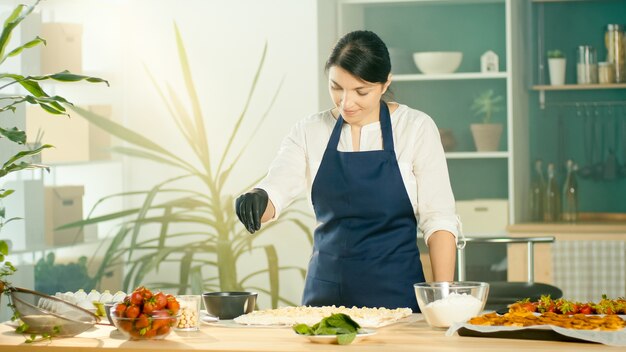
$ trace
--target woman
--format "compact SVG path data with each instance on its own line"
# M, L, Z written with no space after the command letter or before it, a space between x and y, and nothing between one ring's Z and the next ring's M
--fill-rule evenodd
M429 116L408 106L381 100L391 84L391 67L387 47L377 35L369 31L356 31L347 34L338 41L326 63L330 94L336 107L313 115L299 122L285 139L264 180L254 189L240 196L236 202L236 214L251 234L260 229L261 223L277 218L282 210L306 188L310 189L311 199L318 224L314 234L314 244L303 295L303 304L315 306L333 305L397 308L407 306L418 312L413 283L425 281L416 241L417 220L429 248L434 281L452 281L454 276L455 245L459 224L456 216L446 163L437 128Z

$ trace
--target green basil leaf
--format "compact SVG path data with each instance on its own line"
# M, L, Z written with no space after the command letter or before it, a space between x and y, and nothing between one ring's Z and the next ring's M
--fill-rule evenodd
M356 332L354 332L347 334L343 334L337 335L337 340L339 345L346 345L352 343L356 337Z
M336 335L337 333L337 329L333 327L319 327L318 329L314 331L315 335Z
M294 326L293 325L293 330L297 333L303 335L313 335L313 329L307 325L305 324L298 324Z

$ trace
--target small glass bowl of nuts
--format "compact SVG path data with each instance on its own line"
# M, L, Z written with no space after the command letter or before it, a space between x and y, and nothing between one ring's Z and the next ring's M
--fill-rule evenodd
M199 329L200 319L201 295L179 295L175 297L180 302L180 312L179 310L180 317L175 327L176 330L187 331L194 331Z

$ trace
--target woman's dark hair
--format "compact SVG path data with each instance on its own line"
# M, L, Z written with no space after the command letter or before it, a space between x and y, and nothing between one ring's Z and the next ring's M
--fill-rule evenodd
M373 32L365 30L358 30L346 34L337 42L328 59L325 66L327 72L331 66L336 66L340 67L365 81L375 83L386 83L391 69L391 65L388 51L386 46L379 36Z

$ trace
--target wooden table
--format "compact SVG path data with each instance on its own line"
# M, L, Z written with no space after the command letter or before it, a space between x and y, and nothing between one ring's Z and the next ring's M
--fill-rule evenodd
M48 351L79 352L109 349L121 352L148 351L250 351L254 352L267 351L277 352L282 351L380 351L388 352L407 351L518 351L526 350L541 351L568 351L621 350L617 348L598 344L564 342L481 338L454 336L448 337L444 336L445 330L432 330L418 313L402 322L378 329L376 334L356 343L344 346L311 343L306 339L297 335L289 328L258 328L210 325L204 323L199 332L173 332L165 340L151 341L128 341L112 327L107 325L98 325L94 328L74 338L60 338L33 344L26 344L22 335L14 333L14 328L5 324L0 324L0 352Z

